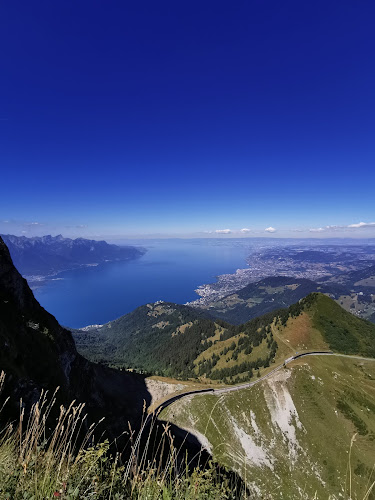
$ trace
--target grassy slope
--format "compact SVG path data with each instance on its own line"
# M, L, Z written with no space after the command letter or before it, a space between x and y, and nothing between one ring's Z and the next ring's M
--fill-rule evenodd
M219 397L207 395L192 397L176 403L162 413L162 417L206 437L215 458L237 471L247 480L254 483L254 491L272 493L271 498L312 498L316 492L318 498L328 498L329 494L337 494L345 489L347 480L348 453L352 436L358 433L352 452L352 477L353 491L363 496L371 470L375 463L375 362L323 356L314 358L305 358L294 362L291 369L282 369L269 380L261 382L253 388L223 395ZM297 351L332 350L346 354L360 354L374 358L375 327L370 323L357 318L344 310L332 300L321 294L312 294L297 305L296 314L282 312L271 324L273 336L278 344L275 360L276 365ZM223 346L239 339L240 335L216 344L200 355L200 360L212 353L219 353ZM248 356L253 356L257 349L263 349L265 341ZM217 363L223 363L223 355ZM234 364L232 359L226 365Z
M365 356L375 357L375 326L369 322L356 317L346 311L327 297L323 295L318 295L316 300L310 309L312 316L313 326L321 332L324 338L333 350L347 354L357 354Z
M268 494L267 498L313 498L316 492L318 498L328 498L330 494L337 495L348 487L348 470L350 441L354 434L358 433L352 449L351 462L353 492L362 499L375 461L375 362L323 356L303 359L293 364L291 369L283 369L270 379L262 382L250 389L218 396L204 395L180 401L163 411L161 417L189 429L198 431L208 439L214 457L222 463L237 470L246 480L254 483L254 490Z
M273 325L273 333L278 343L282 342L290 349L290 353L308 350L324 350L329 349L339 353L369 357L375 357L375 327L372 323L357 317L346 311L333 300L322 294L313 294L302 300L303 308L301 314L293 318L289 318L285 325Z

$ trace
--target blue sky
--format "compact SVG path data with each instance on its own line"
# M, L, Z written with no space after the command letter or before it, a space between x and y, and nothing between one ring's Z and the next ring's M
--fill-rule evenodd
M61 233L68 236L140 236L144 235L189 236L348 236L375 237L375 92L374 36L375 8L374 1L269 1L109 2L63 1L3 2L0 8L1 67L0 142L1 187L0 208L0 232L30 235Z

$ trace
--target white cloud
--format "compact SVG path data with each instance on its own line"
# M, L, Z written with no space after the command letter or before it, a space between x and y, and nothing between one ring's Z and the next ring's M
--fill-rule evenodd
M215 233L220 234L230 234L231 232L231 230L229 229L219 229L215 230Z
M309 232L322 232L331 231L344 230L348 228L348 226L331 225L327 225L327 226L316 228L311 228L310 227Z
M364 222L360 222L356 224L351 224L346 227L351 228L360 228L373 227L375 226L375 222L366 223Z
M251 229L247 228L243 228L239 231L242 233L247 233L251 232Z
M356 229L367 228L375 227L375 222L366 223L364 222L360 222L358 223L347 225L328 225L323 227L315 228L311 228L310 227L309 232L328 232L335 231Z
M276 229L270 226L271 227L266 228L265 231L265 232L272 233L276 232Z

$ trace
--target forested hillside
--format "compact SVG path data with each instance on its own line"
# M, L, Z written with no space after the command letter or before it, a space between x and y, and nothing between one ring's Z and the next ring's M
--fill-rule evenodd
M207 314L186 306L164 302L159 302L139 307L132 312L102 326L98 328L83 330L72 330L78 348L82 354L94 361L106 363L118 367L138 370L143 372L170 376L187 377L191 376L194 361L200 352L206 349L213 342L208 339L220 330L234 332L235 328L230 325L220 324L208 318Z
M205 317L205 313L189 307L163 302L142 306L131 313L100 327L72 331L79 351L91 360L122 368L185 379L192 378L207 382L239 383L257 376L274 362L281 362L296 351L313 350L333 350L343 353L375 357L375 325L352 315L340 307L335 301L320 293L313 293L288 308L276 310L240 325L231 325L221 320L215 320Z

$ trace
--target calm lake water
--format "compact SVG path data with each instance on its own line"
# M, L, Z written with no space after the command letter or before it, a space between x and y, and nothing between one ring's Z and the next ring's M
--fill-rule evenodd
M34 290L34 294L43 307L55 316L62 325L78 328L91 324L103 324L131 311L142 304L159 300L169 301L183 304L199 297L194 291L201 284L214 282L216 275L235 272L239 268L246 268L245 259L251 251L251 244L245 240L152 240L127 243L147 247L147 253L139 259L127 262L108 263L98 266L78 269L61 273L53 280L48 281L46 285Z

